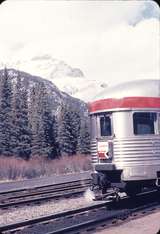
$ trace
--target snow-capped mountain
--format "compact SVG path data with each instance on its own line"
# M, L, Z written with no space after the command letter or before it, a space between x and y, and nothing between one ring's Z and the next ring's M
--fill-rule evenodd
M98 93L104 89L107 85L107 84L99 82L94 80L90 80L85 77L82 71L78 68L74 68L62 61L55 59L51 56L47 54L44 55L31 57L31 58L23 60L14 60L14 62L12 62L5 64L0 63L0 68L4 68L5 65L8 68L12 68L16 69L29 73L33 75L42 77L51 81L61 90L67 93L72 96L83 100L87 102L92 100L96 93Z
M37 84L41 84L43 83L46 89L49 96L50 104L51 102L52 109L55 115L57 115L61 108L60 107L64 105L62 104L69 105L71 109L72 107L79 111L83 116L85 116L87 112L87 106L85 102L76 98L72 97L66 93L61 91L52 82L39 76L37 76L27 73L26 72L14 69L7 69L7 72L8 76L11 80L13 85L15 85L17 82L17 78L21 76L23 87L25 87L27 91L29 97L31 93L31 91ZM3 77L4 73L4 69L0 70L0 78Z

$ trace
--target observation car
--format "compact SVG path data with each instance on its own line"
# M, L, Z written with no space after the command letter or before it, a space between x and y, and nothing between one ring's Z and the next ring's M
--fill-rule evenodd
M124 191L129 195L137 194L145 187L156 186L159 190L160 186L160 80L137 80L124 83L105 89L94 101L89 103L89 107L91 127L91 148L92 162L94 166L94 171L92 175L93 186L98 186L102 193L106 193L107 189L112 187L116 188L120 191Z

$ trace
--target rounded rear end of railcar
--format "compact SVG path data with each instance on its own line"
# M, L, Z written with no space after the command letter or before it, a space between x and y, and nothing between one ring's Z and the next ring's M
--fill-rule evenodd
M155 185L160 186L160 104L160 81L156 80L144 80L142 81L132 82L126 83L120 95L120 89L118 86L107 91L108 94L106 98L96 100L90 104L91 134L91 148L92 160L95 171L92 175L93 177L93 184L101 189L104 194L109 187L115 187L130 194L140 192L141 188ZM128 95L125 89L129 90L130 97L124 95L124 91ZM153 93L146 94L149 86Z

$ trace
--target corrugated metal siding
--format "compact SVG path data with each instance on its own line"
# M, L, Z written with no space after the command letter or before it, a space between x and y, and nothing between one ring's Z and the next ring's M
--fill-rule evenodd
M92 163L94 163L92 164L98 163L97 147L97 140L92 140L91 143L90 148L91 146Z
M122 164L125 166L133 164L140 165L155 165L160 164L160 136L153 136L151 137L144 137L121 139L114 140L114 145L113 149L114 153L114 162L118 167L118 164Z

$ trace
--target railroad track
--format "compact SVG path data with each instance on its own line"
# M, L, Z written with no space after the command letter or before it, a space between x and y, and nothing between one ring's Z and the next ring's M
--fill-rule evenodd
M140 194L134 198L125 197L121 199L118 203L111 201L102 201L96 202L92 205L85 207L73 210L63 212L26 221L3 226L0 226L0 233L4 234L5 233L30 234L36 233L41 234L53 234L68 233L72 233L84 231L93 232L96 228L105 227L109 224L115 223L119 220L124 220L128 218L128 217L133 218L139 214L148 214L148 212L152 212L156 209L160 209L160 204L159 193L155 190L141 194Z
M90 179L85 179L87 180L80 180L72 182L63 183L59 184L48 185L42 186L36 188L19 190L9 191L1 193L0 194L0 208L2 209L6 209L11 207L12 206L18 206L26 204L30 204L30 205L53 199L59 199L63 197L69 197L79 195L83 193L90 185Z

